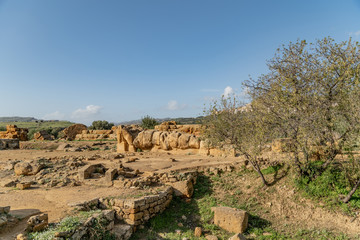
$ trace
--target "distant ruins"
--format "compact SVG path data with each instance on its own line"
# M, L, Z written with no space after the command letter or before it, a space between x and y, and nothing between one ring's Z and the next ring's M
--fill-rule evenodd
M127 126L121 125L117 127L117 152L121 153L126 152L133 152L145 150L156 151L176 151L181 152L181 151L193 154L220 156L235 156L235 151L233 148L229 147L223 150L217 149L212 147L199 137L200 133L200 125L177 125L173 122L166 122L159 125L155 126L155 130L143 130L139 127L135 125Z

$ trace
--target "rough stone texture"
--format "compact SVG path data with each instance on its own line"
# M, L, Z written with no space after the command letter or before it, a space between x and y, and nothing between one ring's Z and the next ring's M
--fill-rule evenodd
M78 173L79 175L79 180L82 181L86 179L91 178L92 174L96 172L102 173L100 172L105 172L105 167L101 164L90 164L92 165L87 165L80 169Z
M214 224L230 232L237 233L244 233L248 225L248 213L245 211L233 208L227 207L214 207L210 209L214 212Z
M116 130L117 144L117 152L126 152L128 151L133 152L137 151L133 144L134 139L135 139L142 130L143 129L136 125L124 126L126 125L119 125Z
M0 150L11 149L9 150L15 149L19 149L19 140L17 139L0 139Z
M138 134L138 136L134 139L133 143L135 147L144 150L157 150L159 149L164 150L189 149L193 148L195 149L200 147L200 140L193 135L187 133L173 132L170 133L166 132L162 132L151 130L144 130ZM193 141L190 145L190 138Z
M18 183L16 184L16 188L20 189L21 190L29 189L31 187L31 183L27 182L28 183Z
M112 129L110 130L84 130L79 134L76 135L75 140L102 140L100 139L115 140L116 138L116 128L118 127L112 127Z
M119 225L115 225L112 231L114 234L116 239L122 240L126 240L130 239L130 238L132 234L132 227L130 225L124 224L117 224Z
M36 174L46 166L44 164L40 164L34 163L36 164L31 164L27 162L19 162L14 165L14 173L17 175L23 175L25 176L30 175L34 175Z
M155 130L162 131L166 131L170 132L175 131L183 132L196 135L197 136L199 136L200 135L201 125L199 124L178 125L177 125L175 121L167 121L169 122L164 122L159 125L157 125L155 126Z
M48 225L48 214L43 213L43 214L36 215L29 218L27 222L27 224L26 231L31 232L35 232L44 230Z
M174 188L174 192L175 196L190 198L191 198L192 195L194 191L194 187L193 182L191 179L188 179L188 180L171 183L168 184L170 185Z
M28 140L27 135L28 133L28 129L24 128L19 128L15 125L7 125L6 128L8 130L4 131L1 131L0 134L0 139L17 139L21 141L26 141Z
M105 173L105 181L108 182L112 182L112 181L114 178L118 173L117 169L108 169Z
M239 233L236 234L228 239L229 240L247 240L246 237Z
M202 228L200 227L196 227L194 231L194 236L197 237L201 237L202 233Z
M17 163L14 167L14 173L17 175L31 175L32 169L32 167L30 163L26 162L21 162Z
M181 128L175 128L170 131L147 130L141 131L138 129L132 133L129 132L132 128L128 126L119 126L117 130L117 151L120 152L128 152L126 151L134 152L138 149L145 150L157 151L162 150L167 151L172 150L176 151L187 150L204 155L209 155L225 157L230 156L235 156L235 149L229 145L223 149L219 149L211 148L197 137L196 135L185 132L181 132ZM156 129L163 129L161 126ZM175 126L170 124L168 126Z
M41 131L34 133L34 137L33 135L34 140L41 140L39 141L48 140L54 140L55 138L54 136L49 134L47 131L43 130L44 131Z
M87 130L87 129L86 125L80 124L75 124L68 127L63 130L64 136L65 139L70 140L74 140L77 134L83 133L82 132L83 130Z
M135 199L104 199L102 203L106 206L111 207L115 210L115 215L116 219L121 220L132 226L137 226L142 224L146 222L157 214L165 210L165 209L170 203L172 199L172 195L173 191L172 187L168 187L168 188L161 192L155 195L151 195Z
M10 211L10 206L6 206L4 207L0 207L0 214L8 214Z

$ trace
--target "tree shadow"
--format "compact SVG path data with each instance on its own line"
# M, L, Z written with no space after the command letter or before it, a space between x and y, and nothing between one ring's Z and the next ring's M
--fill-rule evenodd
M277 169L276 170L273 176L273 181L269 183L268 182L268 186L272 186L274 185L283 178L287 176L290 170L290 166L288 165L287 164L285 169L282 168L284 167L281 167Z

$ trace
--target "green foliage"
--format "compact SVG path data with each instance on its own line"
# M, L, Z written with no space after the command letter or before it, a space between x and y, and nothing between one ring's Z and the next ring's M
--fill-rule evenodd
M343 166L337 165L329 167L325 171L321 173L322 168L321 167L324 162L318 161L316 162L312 162L308 168L308 175L296 179L296 183L299 189L303 190L308 196L322 201L327 205L332 206L339 206L344 210L348 212L351 208L360 209L360 191L357 190L347 205L340 201L339 196L343 196L347 194L351 189L353 187L349 181Z
M75 216L70 216L63 219L57 224L53 224L49 226L46 230L39 232L33 232L28 234L29 240L50 240L54 239L55 233L58 232L70 232L74 231L87 219L93 215L102 211L96 210L97 211L81 212ZM94 239L115 240L114 236L106 230L107 222L102 222L96 217L90 229L91 230L89 238Z
M153 118L147 115L148 116L143 117L141 120L141 124L140 126L145 129L154 129L155 126L158 125L158 122Z
M29 239L40 240L49 240L54 238L54 234L57 232L68 232L75 230L81 223L80 218L75 216L71 216L73 217L67 217L62 220L58 225L50 227L46 230L41 232L33 232L29 234Z
M266 168L261 170L261 172L265 175L273 174L279 171L283 166L284 165L278 164L274 166L270 166Z
M0 131L6 131L6 127L0 126Z
M107 122L109 121L103 120L103 121L99 120L100 121L93 121L91 126L88 128L91 130L109 130L115 125L112 123Z

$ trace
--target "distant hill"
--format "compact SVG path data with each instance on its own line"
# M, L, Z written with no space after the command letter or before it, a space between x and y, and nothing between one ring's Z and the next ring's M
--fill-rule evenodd
M160 123L167 121L176 121L178 125L179 123L180 125L191 124L201 124L203 120L204 117L202 116L198 116L200 117L189 117L185 118L181 117L177 118L157 118L156 120ZM120 124L126 125L135 124L141 124L141 119L136 120L128 121L127 121L119 123Z
M0 117L0 122L34 122L38 120L38 119L31 117L21 117L16 116L12 117Z

